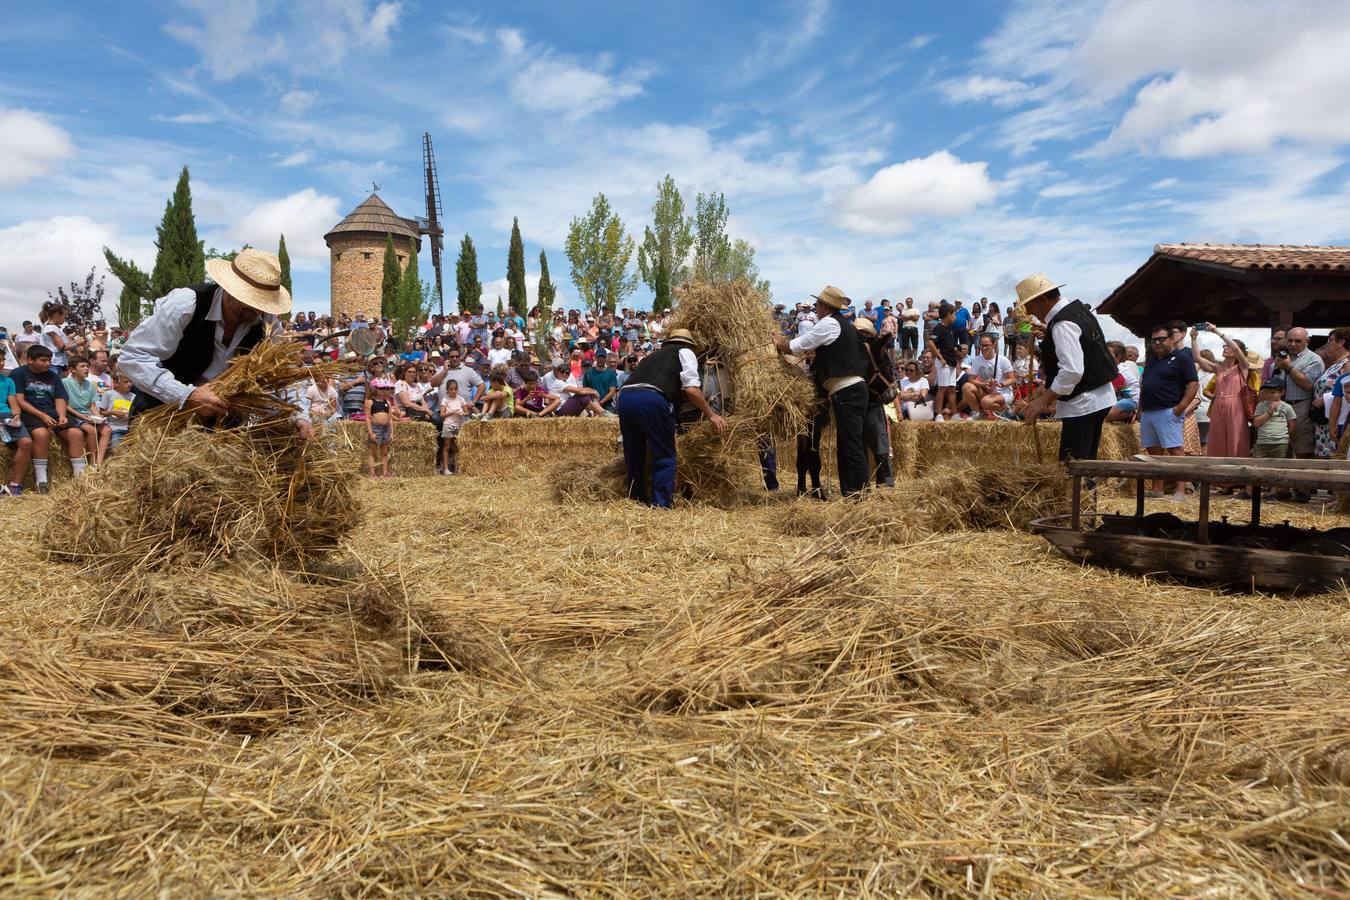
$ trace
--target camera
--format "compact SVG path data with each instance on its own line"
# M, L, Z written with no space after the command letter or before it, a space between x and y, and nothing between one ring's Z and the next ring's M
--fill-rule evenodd
M1277 358L1282 359L1288 359L1290 355L1286 349L1280 349L1275 354Z
M1208 322L1200 322L1193 325L1194 329L1198 332L1204 332L1208 330Z

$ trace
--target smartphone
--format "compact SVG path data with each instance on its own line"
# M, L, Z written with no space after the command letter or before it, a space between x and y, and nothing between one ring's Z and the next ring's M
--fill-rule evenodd
M1208 322L1200 322L1193 325L1194 329L1198 332L1203 332L1207 331L1208 327Z

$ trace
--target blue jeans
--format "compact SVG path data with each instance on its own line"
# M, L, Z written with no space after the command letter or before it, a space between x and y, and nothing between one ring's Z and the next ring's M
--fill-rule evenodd
M663 394L649 390L631 389L620 393L618 403L619 426L622 438L629 498L648 503L654 507L669 508L673 505L676 464L676 422L673 407ZM646 492L646 465L649 450L652 458L650 500Z

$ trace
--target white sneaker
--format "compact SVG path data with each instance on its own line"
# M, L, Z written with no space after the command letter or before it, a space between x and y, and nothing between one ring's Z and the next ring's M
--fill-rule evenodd
M935 415L933 421L936 422L941 422L945 421L944 416L940 415Z
M1186 502L1188 496L1184 493L1175 493L1169 497L1169 500L1174 503L1181 503Z

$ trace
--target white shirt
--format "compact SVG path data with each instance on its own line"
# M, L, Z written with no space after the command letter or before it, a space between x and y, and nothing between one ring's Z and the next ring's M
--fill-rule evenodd
M1003 384L1003 380L1012 370L1012 364L1007 357L996 354L993 359L987 359L981 354L977 354L972 363L972 373L975 377L987 382L993 383L994 387L1001 393L1011 397L1011 387Z
M446 384L452 380L457 381L459 388L459 396L469 401L475 388L481 387L484 383L482 377L470 367L461 363L457 368L444 370L444 378L436 390L437 403L443 403L448 395Z
M565 400L570 396L566 390L567 386L578 387L574 378L570 375L565 378L560 378L551 371L544 375L542 382L545 389L551 395L561 400Z
M162 365L176 351L196 308L196 293L188 288L178 288L156 302L152 314L138 325L128 339L118 359L119 370L127 372L136 388L169 405L182 407L195 385L186 385L176 380ZM201 385L219 376L236 353L240 342L258 321L273 322L273 317L260 315L250 321L239 323L227 345L223 340L222 291L217 288L206 318L215 323L212 357L195 384Z
M917 391L925 395L929 393L930 386L926 377L921 376L913 381L906 377L901 379L899 387L900 392L911 391ZM908 402L917 402L915 401L905 401Z
M1053 335L1059 366L1059 370L1049 389L1060 397L1056 405L1056 418L1075 418L1110 408L1115 404L1115 392L1110 382L1071 398L1065 396L1072 392L1083 376L1084 362L1080 340L1082 332L1077 324L1067 321L1057 321L1057 317L1071 301L1062 297L1046 315L1046 322Z
M53 335L58 335L65 338L60 327L51 323L43 324L40 339L41 344L52 352L51 366L59 367L67 365L67 355L65 350L58 347Z
M1138 369L1135 363L1127 360L1118 364L1118 371L1124 380L1125 384L1121 394L1122 398L1138 399L1140 379Z
M695 388L702 389L702 380L699 375L698 370L697 358L693 350L681 346L677 354L680 365L680 385L682 389ZM642 385L653 386L645 382L625 382L625 387Z
M502 347L504 348L493 348L488 351L489 366L506 365L509 363L512 351L510 348Z
M816 322L807 330L789 343L789 349L797 355L834 343L839 338L841 331L838 321L831 315L823 318ZM843 388L864 382L861 376L843 376L827 380L824 386L828 394L832 395Z
M900 311L900 316L904 328L917 328L921 317L921 311L916 308L908 307Z

